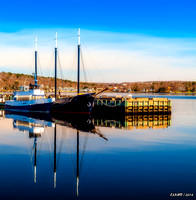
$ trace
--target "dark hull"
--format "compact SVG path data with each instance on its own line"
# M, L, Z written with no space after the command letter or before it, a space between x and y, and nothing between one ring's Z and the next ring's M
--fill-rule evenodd
M2 103L1 101L0 105L0 109L5 107L5 103Z
M38 112L40 113L36 112L21 112L21 110L17 110L13 111L8 109L9 110L5 110L5 115L9 115L13 114L27 117L35 119L40 120L51 122L53 122L51 117L50 114L51 113L45 112Z
M51 115L52 121L53 121L57 124L64 126L72 127L73 128L81 131L88 132L92 132L95 128L92 122L91 116L89 115L81 115L73 114L61 114L54 112L55 113L51 113Z
M53 104L51 108L51 112L56 113L60 113L77 114L89 114L91 113L94 99L95 98L91 95L93 94L86 94L84 95L80 95L69 98L66 98L58 100Z
M49 112L51 107L53 103L44 103L42 104L35 104L24 106L11 106L5 105L5 110L7 110L19 112Z

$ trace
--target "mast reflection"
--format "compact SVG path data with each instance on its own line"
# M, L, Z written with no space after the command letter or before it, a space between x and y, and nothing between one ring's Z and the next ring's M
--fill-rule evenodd
M34 183L38 182L37 181L37 142L38 138L41 138L41 134L43 134L46 127L53 127L53 123L49 121L44 121L46 120L34 118L29 116L29 114L28 113L25 117L24 113L14 112L14 113L5 111L5 118L13 119L13 128L23 132L28 132L29 134L29 139L34 138L33 148L34 150L33 155L34 153L34 164L33 162L34 168Z
M16 113L6 112L4 117L8 118L13 119L13 127L21 131L29 133L29 139L33 138L34 140L33 148L34 160L33 164L34 168L34 183L37 183L37 154L38 138L41 138L45 131L45 127L51 127L53 131L53 135L52 138L54 138L53 149L53 157L54 163L53 168L53 187L56 188L57 186L57 138L58 133L57 130L57 126L63 127L63 126L71 128L75 130L76 136L76 171L74 172L76 180L76 195L79 196L79 184L81 172L80 170L81 164L82 159L80 159L80 132L84 132L90 134L95 134L104 140L108 141L107 137L102 133L100 131L98 127L118 128L130 130L134 128L140 129L151 128L168 128L171 124L171 115L138 115L124 116L120 118L112 116L112 117L103 118L99 116L87 116L65 115L62 116L58 115L38 115L27 113L29 114L24 115L24 113ZM2 112L2 117L4 116L4 112Z
M76 169L76 191L77 197L79 194L79 183L80 169L79 164L80 166L80 148L79 150L80 144L80 131L96 134L100 137L107 141L109 140L94 126L91 116L71 115L53 115L52 117L52 121L55 121L55 124L58 124L62 126L66 126L72 128L76 130L77 138L77 143L76 147L77 147Z
M39 135L35 134L33 135L34 139L34 183L36 183L36 166L37 162L36 164L37 158L37 137L42 137Z
M56 188L56 125L55 123L54 130L54 188Z
M77 171L76 178L77 182L76 185L77 197L79 195L78 191L79 183L79 130L77 130Z

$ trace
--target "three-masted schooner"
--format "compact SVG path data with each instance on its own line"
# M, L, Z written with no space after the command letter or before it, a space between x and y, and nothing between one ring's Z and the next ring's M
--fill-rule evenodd
M90 114L92 109L94 98L95 93L84 94L80 94L80 45L80 29L78 29L78 59L77 78L77 95L72 97L59 99L55 101L51 108L51 112L56 113L60 113L79 114ZM56 91L57 83L56 85L57 73L57 36L56 38L55 57L55 98L57 89Z
M8 110L24 112L51 112L77 114L90 114L92 109L94 98L95 93L84 94L80 94L80 29L78 29L78 52L77 87L77 95L72 97L68 98L57 99L57 34L56 32L55 41L56 42L55 49L55 98L46 98L44 91L40 90L40 85L37 84L37 37L35 37L35 63L34 84L30 84L28 88L24 86L22 86L20 91L14 92L13 96L13 100L7 100L5 103L5 109Z

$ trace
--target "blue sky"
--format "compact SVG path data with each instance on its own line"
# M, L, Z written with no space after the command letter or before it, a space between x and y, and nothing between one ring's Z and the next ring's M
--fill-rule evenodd
M26 28L71 28L79 27L86 29L131 33L143 33L160 36L173 37L193 37L196 33L196 27L194 24L196 17L195 9L196 3L194 0L123 0L78 0L58 0L54 1L48 0L8 0L6 1L1 1L1 23L0 30L8 32L20 30Z
M196 5L196 1L186 0L125 0L98 0L91 1L79 0L61 0L53 1L29 0L21 1L23 0L9 0L5 1L1 1L0 24L0 52L4 53L0 59L0 70L9 71L18 69L20 73L26 65L23 61L13 57L13 63L4 59L14 55L9 53L20 49L21 53L33 48L34 35L38 35L38 44L40 47L40 54L44 55L41 61L45 67L46 62L46 54L47 49L41 51L41 45L40 41L53 38L54 32L58 32L59 37L70 36L75 36L77 27L81 28L82 37L93 56L96 63L105 76L105 80L112 81L120 81L165 80L195 80L196 74L195 64L196 46L196 28L195 24L196 18L196 14L195 9ZM73 39L61 42L69 46L73 43ZM165 69L170 70L172 74L168 75L160 72ZM151 75L146 72L153 69L156 75ZM89 67L94 77L96 73ZM68 53L65 57L71 56ZM179 69L178 74L175 71ZM63 49L64 52L69 51ZM95 77L94 80L98 81Z

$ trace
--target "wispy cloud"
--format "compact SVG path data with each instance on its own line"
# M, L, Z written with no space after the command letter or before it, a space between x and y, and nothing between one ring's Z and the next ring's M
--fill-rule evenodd
M83 60L89 81L104 81L99 75L101 73L104 78L105 82L139 81L156 80L196 80L196 38L167 38L155 37L147 35L137 34L129 34L108 32L85 30L81 30ZM0 33L0 71L10 71L22 73L33 73L34 57L34 37L37 33L38 37L39 62L44 75L53 75L54 55L54 34L56 30L58 33L59 41L58 41L61 63L63 70L64 78L72 79L76 79L76 57L77 31L74 29L31 29L13 33Z

